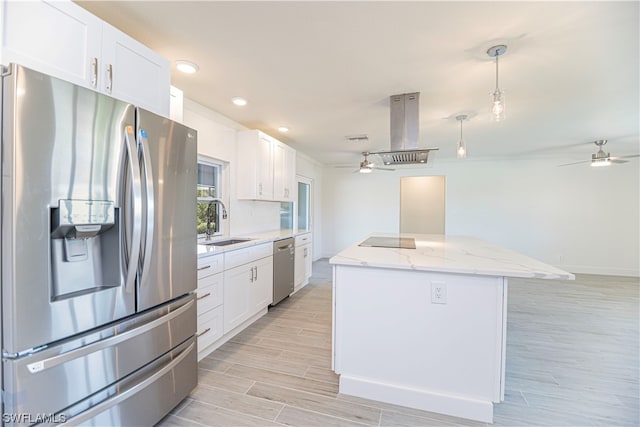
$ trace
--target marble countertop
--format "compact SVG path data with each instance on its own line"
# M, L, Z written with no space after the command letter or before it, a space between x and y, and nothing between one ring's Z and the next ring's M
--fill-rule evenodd
M336 265L361 266L381 268L440 272L466 274L527 278L574 280L575 275L511 250L471 237L444 235L403 234L399 235L393 234L373 233L330 259L330 263ZM371 236L394 237L415 237L416 249L403 249L380 247L363 247L357 245Z
M211 242L219 241L223 241L231 239L251 239L247 241L231 245L219 246L205 245L203 239L199 239L197 245L197 253L198 257L219 254L230 251L244 248L296 236L312 232L308 230L273 230L264 232L256 233L246 235L218 236L212 239Z

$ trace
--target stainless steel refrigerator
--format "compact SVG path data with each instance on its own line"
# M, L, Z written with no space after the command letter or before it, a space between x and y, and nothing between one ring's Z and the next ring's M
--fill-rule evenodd
M11 65L2 71L2 149L1 246L2 424L10 425L48 424L66 422L70 425L154 425L197 385L196 344L196 211L197 144L194 130L121 101L17 65Z

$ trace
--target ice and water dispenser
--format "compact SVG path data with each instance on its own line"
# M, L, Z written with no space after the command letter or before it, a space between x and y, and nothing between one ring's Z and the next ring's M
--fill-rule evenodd
M51 299L54 301L77 296L107 288L120 286L120 253L118 209L112 201L86 200L59 200L58 207L51 208L51 276L52 292Z

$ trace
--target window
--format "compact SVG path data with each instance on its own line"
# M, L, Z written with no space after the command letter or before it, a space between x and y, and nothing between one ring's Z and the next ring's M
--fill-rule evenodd
M207 233L207 226L209 227L209 231L212 235L221 234L220 209L220 205L213 202L218 200L222 197L221 186L221 179L222 165L210 159L199 158L198 163L197 190L197 231L198 237L204 237Z

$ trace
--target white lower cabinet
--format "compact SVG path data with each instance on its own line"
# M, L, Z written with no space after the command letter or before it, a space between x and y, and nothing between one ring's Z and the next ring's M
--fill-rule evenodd
M273 299L273 243L269 242L212 256L204 256L198 259L197 318L198 349L198 360L202 359L266 312Z
M306 285L312 273L312 256L311 252L312 248L312 233L306 233L295 237L295 253L294 276L295 291Z
M230 252L225 255L225 265L227 264L226 257L230 258L231 263L239 259L249 261L241 265L230 269L225 269L224 276L224 334L229 333L244 322L267 307L272 301L273 273L273 260L270 242L265 248L269 248L268 255L258 259L250 257L250 252L266 252L260 248L248 248Z
M256 275L254 280L250 294L250 308L252 313L256 313L268 306L273 302L273 257L269 255L269 257L258 260L255 266Z
M250 317L250 293L254 274L254 265L243 265L224 272L224 280L225 284L224 295L224 304L225 308L224 319L224 332L226 333L238 326L245 320Z
M198 263L197 310L197 330L198 360L200 360L210 353L209 347L223 336L223 281L224 277L223 270L223 255L216 255L199 258Z
M224 336L223 335L223 306L221 305L201 315L198 315L197 323L198 333L198 362L208 355L212 351L207 351L208 347Z

